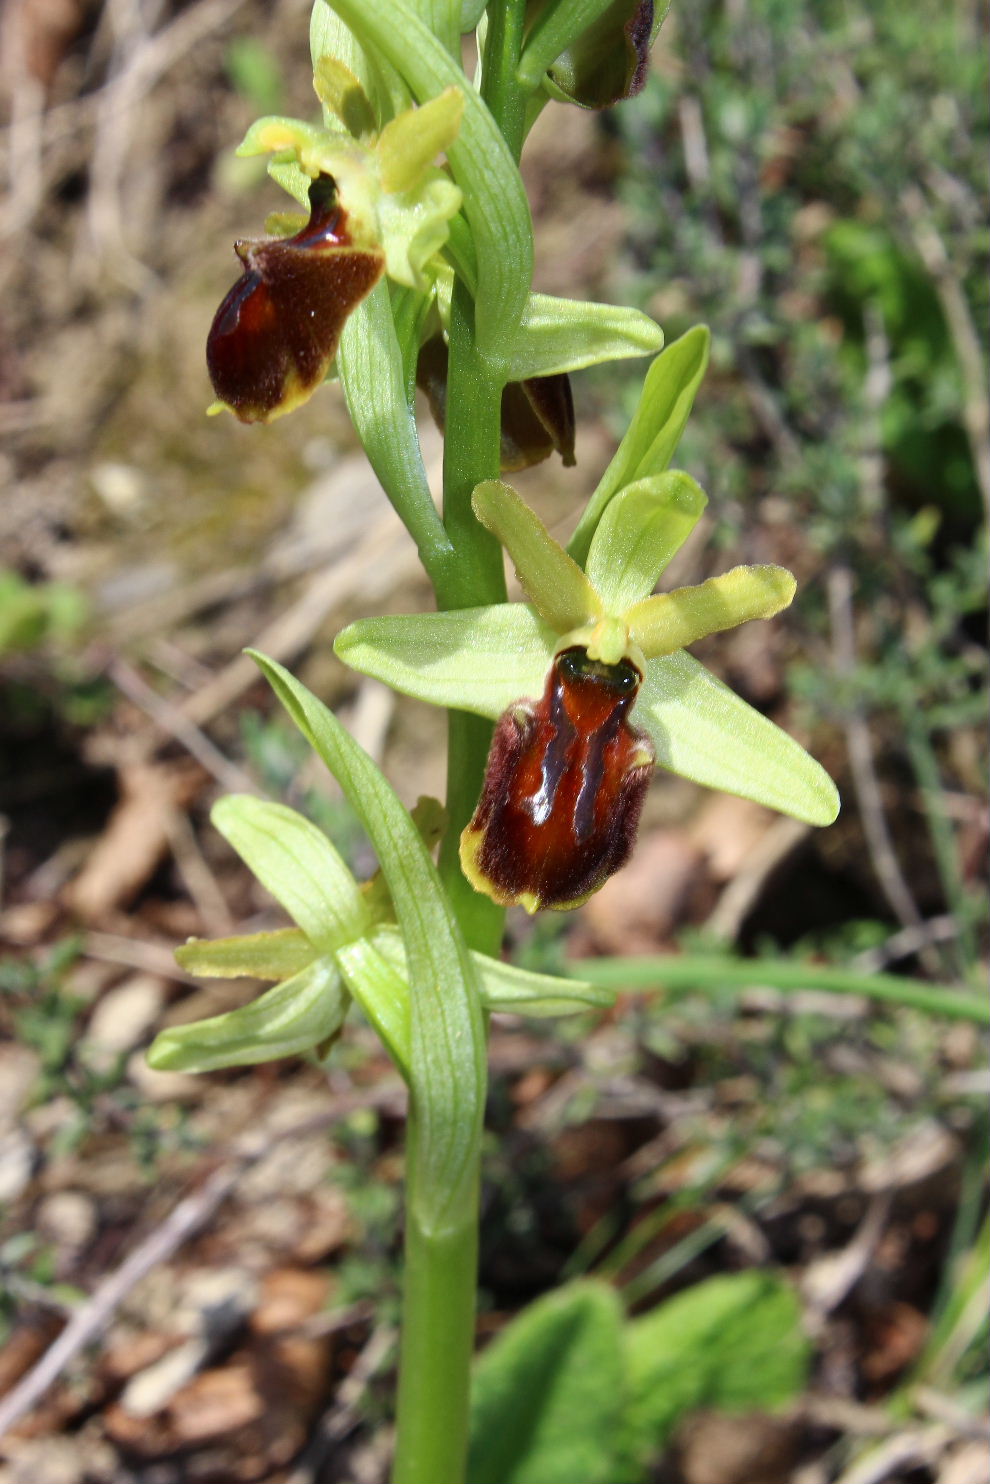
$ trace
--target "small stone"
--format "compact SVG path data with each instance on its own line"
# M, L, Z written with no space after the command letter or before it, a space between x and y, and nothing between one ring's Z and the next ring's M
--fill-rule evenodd
M97 1004L90 1019L84 1043L83 1054L88 1065L101 1070L109 1070L120 1056L138 1044L159 1018L164 998L164 988L161 980L153 976L138 974L132 976L119 986L107 992Z
M68 1189L50 1193L40 1202L36 1215L36 1225L39 1235L52 1244L65 1256L75 1255L93 1238L97 1228L97 1215L95 1205L89 1196L80 1191Z
M149 1102L162 1103L173 1101L184 1102L195 1100L204 1094L204 1081L189 1074L173 1071L160 1071L150 1068L143 1049L135 1052L128 1058L126 1070L128 1079Z
M34 1146L24 1130L14 1128L0 1139L0 1203L11 1203L23 1192L30 1180L34 1161Z
M11 1123L24 1108L36 1083L40 1068L40 1059L36 1052L23 1045L10 1044L0 1047L0 1129Z

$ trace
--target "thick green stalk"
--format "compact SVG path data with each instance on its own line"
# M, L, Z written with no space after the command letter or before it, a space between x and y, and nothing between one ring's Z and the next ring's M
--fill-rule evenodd
M392 1484L462 1484L468 1435L470 1362L473 1348L478 1229L477 1194L463 1224L442 1233L429 1233L420 1226L408 1188L402 1333L398 1407L398 1434ZM407 1184L415 1169L419 1126L413 1105L407 1121Z
M437 599L442 610L502 601L506 595L501 544L477 522L470 504L474 489L483 479L499 477L501 378L479 353L474 339L472 301L461 283L455 285L451 313L444 474L444 523L456 554L449 579L437 586ZM459 838L480 796L492 725L483 719L460 712L450 712L448 722L447 808L449 825L440 851L440 873L470 947L492 954L500 948L504 913L469 885L461 872L458 854Z
M525 136L527 104L530 90L520 88L516 75L522 48L525 20L525 0L504 0L489 8L489 24L485 50L485 63L480 94L495 119L514 157L518 162Z
M478 1223L477 1194L480 1177L480 1140L476 1152L469 1210L460 1211L439 1230L428 1229L419 1206L417 1176L424 1130L413 1095L407 1131L406 1245L396 1451L392 1484L462 1484L468 1444L470 1359L473 1351ZM502 548L474 518L470 501L476 484L499 473L501 380L476 347L472 300L459 282L454 291L450 331L444 474L444 522L456 556L448 574L436 586L441 610L499 601L505 594ZM469 947L497 953L505 914L471 888L461 873L457 850L459 837L479 797L491 728L479 718L453 711L448 728L448 826L439 861L441 877ZM466 1057L462 1075L475 1074Z

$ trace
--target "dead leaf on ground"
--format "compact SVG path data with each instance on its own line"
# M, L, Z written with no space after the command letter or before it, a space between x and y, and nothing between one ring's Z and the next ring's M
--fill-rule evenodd
M686 923L700 921L714 900L703 851L684 830L663 828L641 837L631 862L607 882L582 910L582 919L595 948L602 952L632 954L653 952L668 943L675 931Z
M204 775L198 766L125 762L119 769L120 798L82 870L62 895L66 905L85 922L99 922L114 910L129 903L150 878L169 849L169 820L174 811L186 808L202 784Z

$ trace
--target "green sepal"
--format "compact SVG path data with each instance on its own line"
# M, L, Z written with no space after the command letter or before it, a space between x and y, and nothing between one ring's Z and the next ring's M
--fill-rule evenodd
M479 521L498 538L511 557L520 583L541 618L560 634L578 628L600 615L601 606L594 589L582 570L552 537L538 517L510 485L493 480L481 482L474 491L472 507Z
M148 1065L158 1071L206 1072L228 1067L249 1065L299 1054L325 1042L340 1030L350 1000L332 958L325 956L317 959L294 977L274 986L249 1004L218 1016L160 1032L147 1053Z
M483 1005L487 1011L519 1014L542 1018L576 1013L612 1006L616 993L580 980L536 973L473 951L471 955L479 973L479 985ZM400 977L405 974L405 956L401 935L396 929L384 925L374 931L373 944Z
M592 539L586 563L586 572L609 614L623 614L628 607L650 594L663 571L695 526L707 503L707 497L694 479L678 470L639 480L621 490L606 506Z
M190 975L207 978L233 978L242 977L279 981L290 978L303 971L319 956L319 951L299 928L291 928L213 940L191 939L173 951L180 968Z
M473 954L479 969L482 997L486 1010L544 1018L610 1007L614 1002L616 994L585 982L537 973L479 954Z
M433 861L413 821L378 768L322 703L275 661L249 650L293 721L332 772L367 831L388 884L409 964L411 1023L410 1085L424 1134L416 1149L415 1218L424 1232L437 1235L461 1224L477 1199L475 1171L484 1110L485 1046L477 973Z
M400 968L382 949L382 937L386 934L396 939L401 949L401 935L397 929L378 928L372 936L358 939L337 951L336 960L351 993L384 1043L404 1078L410 1078L411 1043L409 987L403 951Z
M265 233L273 237L286 237L294 235L300 231L306 226L308 219L301 213L282 211L273 211L265 218Z
M840 804L836 788L826 772L795 740L750 706L686 652L681 652L650 661L630 720L648 732L656 751L658 765L703 785L754 800L813 825L828 825L836 818Z
M341 144L339 137L329 135L324 128L287 116L270 115L254 120L234 153L239 157L251 157L263 154L293 155L298 159L321 158L326 150L332 150Z
M324 116L330 126L336 119L348 134L357 139L365 139L375 132L376 122L372 104L360 81L346 64L335 56L323 54L314 63L314 88L324 108Z
M796 582L790 571L774 565L738 567L695 586L685 587L648 598L632 606L627 613L630 636L647 658L669 655L707 636L755 619L769 619L789 605L796 591Z
M211 821L316 948L327 953L364 932L369 920L366 904L355 879L327 837L313 823L286 806L257 799L249 795L233 795L220 800L212 810Z
M309 190L312 184L312 177L306 173L294 159L283 159L276 157L269 161L267 169L270 178L303 207L309 207Z
M415 110L406 110L388 123L380 134L376 147L383 189L387 192L402 193L414 188L432 165L439 153L446 152L457 136L464 110L464 94L460 88L450 87Z
M516 700L541 696L559 635L526 604L510 603L433 614L396 615L360 620L344 629L335 639L335 653L352 669L381 680L399 691L435 705L462 710L495 720Z
M666 347L648 370L635 414L617 451L604 473L575 530L567 551L581 564L585 562L592 537L604 510L617 491L641 479L662 473L669 465L684 428L708 362L710 336L707 327L697 326Z
M383 66L373 53L367 53L353 32L324 0L315 0L310 17L310 48L314 78L322 58L327 57L341 63L355 76L369 100L376 127L399 112L410 102L409 93L398 74ZM324 121L331 127L337 126L337 120L332 110L324 104Z

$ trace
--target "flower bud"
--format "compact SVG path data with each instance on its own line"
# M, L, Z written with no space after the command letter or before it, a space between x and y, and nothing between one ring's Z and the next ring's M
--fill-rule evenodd
M653 0L615 0L558 58L545 75L550 96L587 108L600 109L612 106L640 92L646 79L650 46L655 33ZM537 7L530 0L530 11Z
M515 471L540 463L556 451L567 467L574 466L575 419L569 377L561 373L507 383L502 392L500 468L502 472ZM447 394L448 350L442 335L438 334L425 341L420 350L417 365L417 384L425 394L437 426L444 432Z
M461 838L461 864L470 883L502 905L523 905L529 913L545 907L564 909L580 905L626 862L633 845L641 809L654 764L654 750L647 736L627 721L642 679L638 670L628 659L611 666L590 660L585 649L572 646L554 657L540 703L518 702L503 714L495 730L479 806Z

